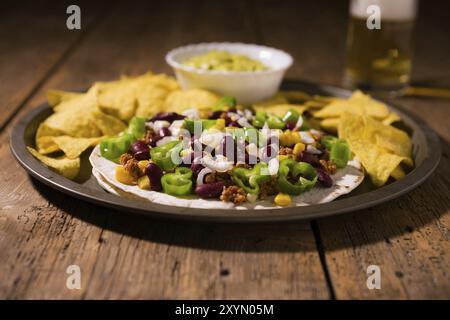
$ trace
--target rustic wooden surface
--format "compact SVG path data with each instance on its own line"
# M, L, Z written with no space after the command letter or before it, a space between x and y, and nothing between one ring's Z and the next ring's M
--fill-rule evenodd
M420 187L395 201L356 213L308 222L250 226L173 224L125 214L79 201L59 193L30 178L14 160L9 150L8 139L14 122L44 100L47 88L75 89L87 87L92 81L112 79L123 73L139 74L149 69L159 72L170 72L163 59L165 52L178 45L203 41L235 41L265 43L287 50L295 57L296 62L288 77L339 85L343 67L347 10L346 1L291 1L215 1L121 2L79 2L82 10L82 31L65 30L65 8L70 3L45 1L20 5L8 1L0 3L0 153L3 164L0 169L0 298L139 298L320 299L381 298L392 299L433 298L450 299L450 200L449 193L450 159L449 101L408 98L396 99L396 103L424 119L441 137L443 156L436 173ZM414 80L423 84L450 86L450 28L442 7L423 3L418 23ZM65 269L72 264L81 266L82 290L67 290ZM382 276L382 290L368 290L366 286L366 267L380 265Z

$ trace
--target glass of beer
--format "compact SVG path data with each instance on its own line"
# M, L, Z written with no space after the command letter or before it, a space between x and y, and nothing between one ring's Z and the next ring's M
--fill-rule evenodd
M350 20L348 28L346 65L344 79L344 86L351 88L359 88L375 92L401 93L409 85L413 52L413 32L417 10L418 0L350 0Z

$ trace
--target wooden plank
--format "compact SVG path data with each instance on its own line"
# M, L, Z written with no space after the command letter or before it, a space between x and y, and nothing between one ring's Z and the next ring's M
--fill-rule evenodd
M0 296L11 298L259 298L327 298L329 294L317 252L315 240L308 223L294 223L287 225L245 226L174 225L122 214L78 201L49 189L36 181L30 180L16 162L12 160L7 147L8 128L0 137L0 155L12 166L0 168L0 174L6 182L0 182L0 190L4 196L0 201L0 287ZM139 73L148 70L167 71L163 58L165 51L183 43L215 40L252 41L256 33L248 22L246 9L236 2L173 2L157 4L140 2L132 6L121 3L101 26L91 34L41 90L26 105L21 115L43 100L44 89L51 87L69 89L87 87L91 81L113 78L124 72ZM82 289L70 291L65 288L66 275L65 270L70 263L80 265L82 273Z
M448 101L403 98L394 102L415 113L441 135L444 149L443 158L437 172L422 186L400 199L366 210L359 211L353 214L324 219L317 222L317 234L320 246L324 251L326 269L329 275L337 299L362 298L450 298L450 259L449 228L450 213L449 184L449 144L450 138ZM288 74L292 77L339 85L341 72L343 68L346 22L343 14L336 13L346 11L345 3L327 2L326 8L315 1L298 3L294 6L281 6L275 1L264 1L257 9L257 19L262 29L262 38L265 43L283 48L295 56L296 63ZM417 81L443 86L449 83L444 76L449 67L450 45L445 44L450 32L444 27L447 23L442 17L442 7L422 4L422 8L428 15L425 20L420 19L418 26L416 69L414 76ZM379 265L382 273L382 290L369 290L366 285L368 265ZM439 53L429 49L436 47L439 42ZM432 80L434 74L439 82Z
M98 2L84 1L77 2L82 8L82 30L68 30L66 26L66 8L72 3L68 1L49 1L29 2L16 6L13 1L2 1L2 6L0 22L0 102L0 127L1 129L16 111L30 95L51 73L54 69L69 53L80 40L86 31L95 27L95 18L105 7Z

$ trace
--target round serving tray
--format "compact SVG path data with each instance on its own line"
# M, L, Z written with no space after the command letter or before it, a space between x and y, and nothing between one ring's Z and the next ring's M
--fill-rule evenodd
M71 181L55 173L43 165L27 151L26 146L34 146L34 137L39 124L52 113L52 108L45 104L32 110L28 114L15 124L10 139L10 145L12 152L18 161L32 176L53 188L74 197L100 205L123 211L132 212L158 218L230 222L264 222L283 221L320 218L366 208L394 199L416 187L426 179L438 165L441 154L440 142L436 134L421 121L413 116L393 106L388 106L391 110L396 112L401 116L411 135L413 143L413 156L416 167L402 179L375 189L367 179L351 193L329 203L300 207L292 207L277 209L254 210L206 209L196 209L158 204L143 200L131 200L108 193L101 188L91 174L91 168L86 154L82 159L82 170L79 181ZM294 90L302 90L313 94L330 95L341 97L347 97L351 95L350 91L335 87L296 81L283 82L283 89Z

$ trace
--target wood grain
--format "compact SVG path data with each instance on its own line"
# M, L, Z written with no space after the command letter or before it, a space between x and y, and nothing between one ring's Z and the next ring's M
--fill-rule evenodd
M36 181L30 180L12 159L7 149L8 129L2 133L0 154L13 163L15 170L0 168L0 174L7 181L15 181L14 185L5 182L0 186L3 195L1 216L0 259L6 262L0 266L0 296L11 298L279 298L328 298L329 294L316 246L315 238L308 223L265 226L240 226L174 225L121 214L72 199L47 188ZM245 19L245 8L236 2L223 3L219 11L211 2L197 1L195 12L190 9L192 2L170 2L157 7L157 13L149 16L152 6L140 1L134 6L119 5L50 78L24 108L22 114L41 101L44 90L49 87L70 88L87 86L92 81L112 78L124 72L137 73L152 69L166 71L162 57L167 50L182 43L218 40L252 41L255 35ZM82 271L82 291L65 290L65 269L70 264L78 264ZM117 24L125 9L134 18L125 23ZM229 28L228 16L235 15L233 27ZM199 13L207 18L201 20L194 17ZM167 30L162 35L160 31L164 26Z
M45 82L54 67L59 65L81 39L87 30L95 29L95 17L106 7L99 2L79 1L78 4L83 7L82 16L82 29L69 31L66 26L66 7L72 3L68 1L48 1L30 2L24 6L14 5L13 1L2 1L3 9L0 16L1 25L0 32L0 102L0 129L11 118L41 83Z

